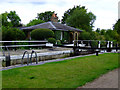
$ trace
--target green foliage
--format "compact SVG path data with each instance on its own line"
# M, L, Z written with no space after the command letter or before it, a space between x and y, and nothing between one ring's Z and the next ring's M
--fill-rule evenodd
M98 40L99 36L99 34L97 32L93 31L91 32L90 33L90 39L93 40Z
M8 21L8 13L6 12L1 14L2 18L2 25L8 27L12 27L13 26L12 23Z
M116 35L118 43L119 43L119 47L120 45L120 18L115 24L113 27L113 30L117 32L115 35Z
M115 29L120 36L120 18L115 24L113 27L113 29L114 31Z
M101 42L101 47L106 47L106 42Z
M52 30L48 29L36 29L32 31L31 34L32 39L38 40L42 40L47 39L54 36L54 32Z
M79 6L75 7L71 9L70 9L64 13L65 17L64 15L62 20L64 24L65 23L70 26L84 30L89 31L89 32L92 31L93 24L96 19L96 16L91 12L87 12L87 8L86 10L85 7L82 7Z
M54 38L48 38L48 42L53 43L55 46L56 42L56 39Z
M69 32L64 32L64 37L63 35L64 41L65 39L67 43L68 42L70 38L70 36Z
M98 42L94 41L91 42L91 47L96 48L98 47Z
M65 24L66 23L66 19L72 14L75 9L85 9L85 6L75 6L71 9L67 9L69 10L65 11L64 16L62 16L63 18L62 19L62 23Z
M55 36L56 40L60 40L61 38L61 31L55 31Z
M81 33L80 34L79 36L80 40L90 40L90 33L85 31L84 31Z
M57 45L62 45L61 41L59 40L55 41L57 42Z
M38 14L37 18L46 22L51 21L51 18L52 14L56 11L47 11L43 13L38 13Z
M0 41L2 41L2 15L0 15Z
M97 28L96 31L98 33L100 33L100 28Z
M10 11L10 13L8 13L8 18L13 26L14 27L16 27L21 26L20 22L21 20L19 16L17 15L15 11Z
M5 41L18 40L24 40L25 39L25 35L24 32L16 28L7 28L3 26L2 27L2 40Z
M107 32L105 34L106 40L118 40L119 38L117 37L119 37L118 33L114 30L109 29L105 31Z
M26 26L31 26L36 25L42 23L44 23L44 21L39 19L34 19L30 21Z
M102 29L100 32L101 35L105 35L106 31L105 29Z
M18 27L23 25L20 23L21 20L19 16L17 15L15 11L10 11L10 13L6 12L1 14L2 16L2 25L8 27Z

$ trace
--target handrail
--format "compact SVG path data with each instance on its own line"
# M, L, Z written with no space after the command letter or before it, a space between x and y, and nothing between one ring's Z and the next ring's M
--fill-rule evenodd
M33 53L35 53L36 63L37 64L38 64L37 57L37 53L33 50L32 49L30 60L31 65L32 63L32 57Z
M107 40L72 40L75 41L97 41L108 42ZM114 41L113 40L113 42L114 42Z
M28 47L29 46L29 47L33 47L33 46L46 46L46 44L48 41L47 40L41 40L41 41L0 41L0 43L11 43L14 42L15 44L14 45L0 45L0 48L4 48L4 47L13 48L15 47L16 48L16 47ZM23 42L24 43L24 42L28 42L28 43L34 43L34 44L31 44L31 45L29 44L29 45L23 45L21 44L21 45L16 45L17 42ZM35 43L39 43L39 44L35 44ZM41 44L40 43L41 43Z
M28 46L46 46L46 44L36 44L32 45L7 45L8 48L9 47L20 47L25 46L23 47ZM2 47L6 47L6 46L0 46L2 49Z
M0 43L9 42L49 42L46 40L43 40L39 41L0 41Z
M27 53L27 65L29 65L29 55L28 51L25 51L22 58L21 63L23 66L23 60L26 53Z

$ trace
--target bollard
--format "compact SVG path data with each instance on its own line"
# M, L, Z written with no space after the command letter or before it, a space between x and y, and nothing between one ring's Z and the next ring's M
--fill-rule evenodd
M96 51L96 56L98 56L98 51Z
M73 48L74 53L75 57L77 55L79 55L79 48Z
M98 49L94 52L96 52L96 56L98 56L99 49L98 51Z
M6 67L9 66L11 66L11 62L10 55L9 55L5 57L6 59Z

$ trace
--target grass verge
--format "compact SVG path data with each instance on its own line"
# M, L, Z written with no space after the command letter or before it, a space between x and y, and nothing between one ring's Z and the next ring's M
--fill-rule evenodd
M19 68L16 68L8 70L2 71L2 84L3 88L76 88L85 84L86 83L91 81L103 74L118 67L118 54L114 53L108 53L104 54L100 54L99 56L92 55L92 56L81 57L73 59L63 61L47 63L43 65L32 66L28 66Z

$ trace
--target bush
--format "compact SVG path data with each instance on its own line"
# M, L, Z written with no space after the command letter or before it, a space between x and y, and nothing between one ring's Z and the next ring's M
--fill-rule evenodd
M2 40L5 41L19 40L24 40L25 39L25 35L24 32L16 28L10 28L2 27Z
M54 32L52 30L48 29L36 29L32 31L31 34L32 39L39 40L44 40L54 36Z
M55 41L57 42L57 45L62 45L61 41L59 40Z
M55 36L56 40L60 40L61 38L61 31L55 31Z
M70 37L70 36L69 32L64 32L64 36L63 36L67 43L69 41Z
M83 40L90 40L90 33L85 31L84 30L81 34L80 32L79 38Z
M49 37L48 42L55 44L56 44L56 39L54 38L50 38Z

